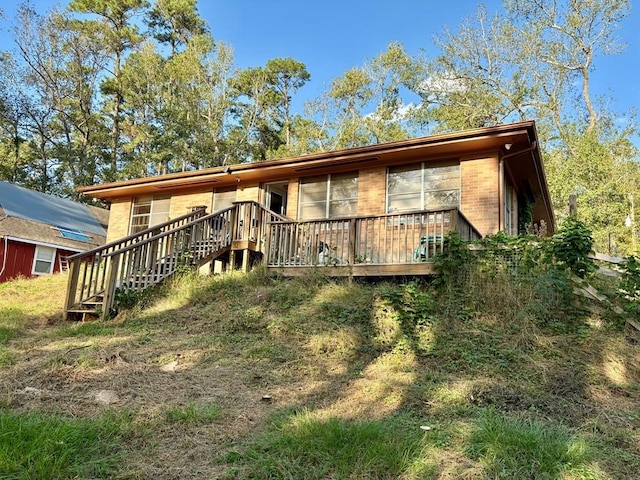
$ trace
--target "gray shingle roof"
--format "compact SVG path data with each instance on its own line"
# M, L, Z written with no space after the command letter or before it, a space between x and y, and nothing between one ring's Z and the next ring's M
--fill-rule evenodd
M106 239L106 226L108 222L108 210L100 209L50 195L33 191L5 182L0 182L0 236L6 236L32 242L49 244L77 251L84 251L95 247L104 244ZM83 232L87 241L79 241L73 238L65 238L57 227L62 227Z
M107 236L104 228L92 214L87 206L70 200L26 189L3 181L0 185L0 206L8 216L24 219L53 226L58 226L81 231L87 233L102 236Z

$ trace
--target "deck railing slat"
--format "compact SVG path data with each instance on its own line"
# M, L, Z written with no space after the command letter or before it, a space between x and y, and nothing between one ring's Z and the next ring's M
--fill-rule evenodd
M410 263L417 261L429 261L439 252L444 251L444 239L449 230L456 230L461 238L469 241L482 237L464 216L455 209L443 210L366 216L349 218L303 221L284 221L279 219L269 223L269 237L276 242L276 246L265 251L267 266L312 266L321 263L336 265L375 264L382 265ZM327 259L320 255L320 242L324 242L329 250ZM421 246L421 238L425 238L425 243Z

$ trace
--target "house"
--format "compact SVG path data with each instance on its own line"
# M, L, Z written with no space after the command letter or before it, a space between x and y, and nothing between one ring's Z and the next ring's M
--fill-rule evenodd
M80 188L81 193L111 203L107 253L96 252L96 260L109 260L113 265L99 264L107 281L71 285L71 290L86 291L82 294L69 293L68 305L77 305L94 294L104 301L102 292L122 288L144 288L173 272L179 260L200 266L216 260L228 266L246 268L255 259L263 259L268 268L293 276L316 266L334 267L327 273L354 276L421 275L433 273L432 256L443 249L446 232L455 231L464 239L472 239L502 231L515 235L527 225L544 225L548 234L554 233L555 224L534 122L529 121L510 124L257 163L245 163Z
M19 276L30 277L55 273L66 269L69 256L95 248L103 244L106 239L106 229L108 222L108 210L88 206L69 200L30 190L2 181L0 185L0 283Z

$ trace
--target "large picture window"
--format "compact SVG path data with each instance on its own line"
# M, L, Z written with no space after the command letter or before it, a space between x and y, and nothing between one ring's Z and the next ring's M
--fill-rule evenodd
M232 206L236 199L236 186L220 188L214 189L213 202L213 206L212 211L215 212Z
M37 245L35 251L32 273L36 275L44 275L51 274L53 270L53 266L56 253L56 249L55 248Z
M390 168L388 172L387 191L387 213L424 210L431 210L458 207L460 200L460 165L442 166L433 167L423 164Z
M134 234L153 226L168 221L170 214L170 205L171 199L168 195L161 197L142 197L138 199L134 199L131 216L129 235Z
M312 177L300 180L299 209L298 215L301 220L355 216L357 212L358 190L358 178L356 172L346 174L331 174L324 176Z

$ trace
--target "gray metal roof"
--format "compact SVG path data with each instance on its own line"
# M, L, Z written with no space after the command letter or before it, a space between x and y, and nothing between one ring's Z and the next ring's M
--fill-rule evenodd
M6 215L42 223L53 226L62 227L106 237L106 231L90 211L86 205L51 195L26 189L4 181L0 181L0 205Z

